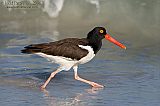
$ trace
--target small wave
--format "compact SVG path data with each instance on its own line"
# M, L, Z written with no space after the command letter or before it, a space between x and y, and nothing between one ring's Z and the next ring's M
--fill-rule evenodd
M44 6L43 11L46 12L47 12L50 17L56 17L60 14L59 13L62 9L64 2L64 0L45 0L44 2Z

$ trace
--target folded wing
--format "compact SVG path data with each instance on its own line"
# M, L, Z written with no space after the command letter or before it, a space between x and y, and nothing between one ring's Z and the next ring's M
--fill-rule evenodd
M21 50L22 53L27 53L31 54L38 53L44 53L48 55L59 56L65 57L77 60L81 60L80 59L88 54L88 51L87 50L80 47L78 46L81 45L87 45L88 43L88 41L83 39L84 40L80 39L74 38L69 38L67 39L66 39L54 42L46 43L38 44L34 44L24 47L26 49Z

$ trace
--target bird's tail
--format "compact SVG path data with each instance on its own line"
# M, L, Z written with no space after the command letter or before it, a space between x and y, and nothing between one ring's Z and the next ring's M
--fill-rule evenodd
M30 54L41 52L42 48L36 45L31 45L24 47L26 49L21 50L21 53L25 53Z

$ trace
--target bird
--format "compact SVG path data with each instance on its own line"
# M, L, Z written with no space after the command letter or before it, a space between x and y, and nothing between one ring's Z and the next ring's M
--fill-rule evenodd
M81 81L90 85L93 87L98 88L103 88L104 86L95 82L87 80L83 78L78 75L78 65L86 63L93 59L97 53L101 48L102 44L102 41L104 38L115 44L123 49L126 49L126 46L119 42L117 40L110 36L110 35L107 30L103 27L95 27L88 33L86 38L66 38L58 41L45 43L37 44L33 44L23 47L25 48L21 50L21 53L31 54L35 54L47 59L48 60L52 61L54 63L58 64L59 66L56 70L51 73L49 77L45 82L40 88L44 90L52 78L54 78L55 75L63 70L67 71L73 68L74 72L74 78L77 80Z

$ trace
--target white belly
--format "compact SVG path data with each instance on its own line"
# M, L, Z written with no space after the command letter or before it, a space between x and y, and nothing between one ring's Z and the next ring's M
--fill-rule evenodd
M61 56L57 56L47 55L43 53L34 53L36 54L47 59L48 60L54 63L55 63L59 64L62 70L67 70L65 71L70 70L70 68L78 62L77 60L73 60L70 58L63 57Z
M53 62L59 64L63 71L64 70L70 70L70 68L76 64L83 64L89 62L95 55L93 49L89 46L84 46L80 45L78 46L84 49L88 50L89 53L84 57L79 60L73 60L73 59L60 56L55 56L49 55L42 53L34 53L36 54L47 59L48 60Z

